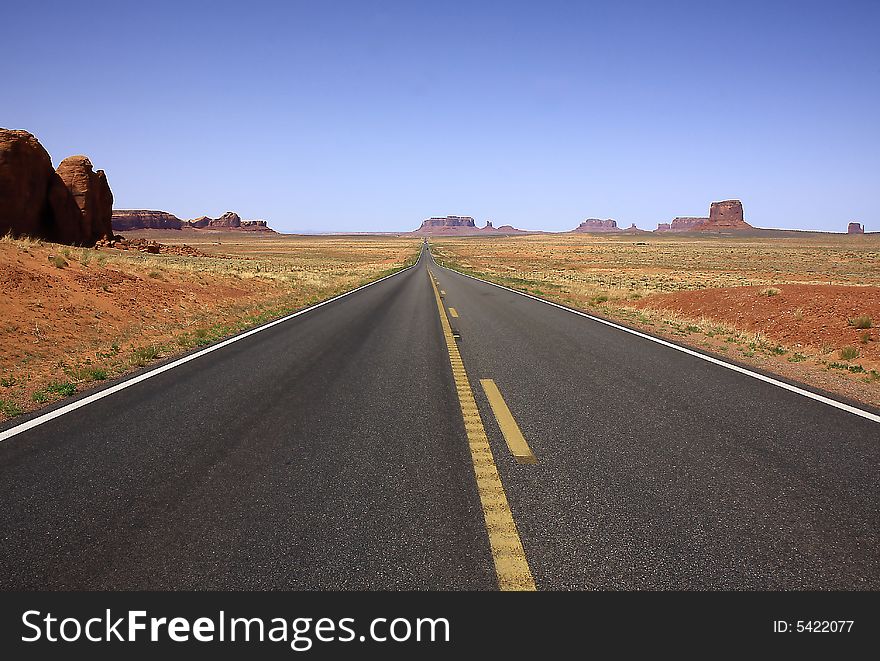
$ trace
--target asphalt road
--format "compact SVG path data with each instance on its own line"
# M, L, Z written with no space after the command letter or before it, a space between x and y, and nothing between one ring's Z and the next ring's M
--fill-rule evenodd
M0 445L0 589L495 589L497 581L464 423L433 289L425 271L429 266L457 317L449 318L537 589L880 589L880 492L880 424L579 316L440 268L425 254L416 267L6 439ZM514 462L479 380L493 379L536 458L534 465Z

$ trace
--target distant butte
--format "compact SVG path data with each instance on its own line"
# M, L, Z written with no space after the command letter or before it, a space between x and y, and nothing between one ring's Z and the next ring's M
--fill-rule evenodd
M863 225L857 222L851 222L848 224L847 233L850 234L864 234L865 230Z
M726 200L711 203L709 217L676 217L669 223L659 223L656 232L711 232L734 231L748 231L756 228L744 221L742 204L740 200Z
M604 220L591 218L585 220L576 228L571 231L579 233L591 233L595 232L599 233L610 232L617 232L622 231L618 227L616 221L612 219L606 219Z
M268 225L266 220L242 220L238 214L233 212L227 212L215 220L205 215L196 219L184 221L170 213L154 210L143 210L117 209L112 212L112 223L114 231L125 231L141 229L168 229L172 230L191 229L205 229L247 231L274 232Z
M419 228L409 234L416 235L448 235L469 236L490 234L495 235L504 235L517 234L526 232L506 224L495 229L491 221L487 221L486 227L478 228L473 218L468 216L447 216L445 217L432 217L424 220Z

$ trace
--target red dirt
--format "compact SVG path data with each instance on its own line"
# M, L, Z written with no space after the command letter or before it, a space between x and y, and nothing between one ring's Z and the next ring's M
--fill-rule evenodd
M71 381L65 369L86 366L107 367L111 376L116 370L114 364L127 359L135 348L166 342L177 334L203 326L227 315L244 314L240 309L254 300L270 298L278 293L276 286L257 278L240 280L213 274L208 283L195 274L168 269L160 273L151 271L157 264L99 264L100 251L89 250L91 257L87 265L81 263L79 250L72 250L63 269L53 265L51 258L60 255L60 246L34 245L25 250L13 244L0 244L0 400L14 403L23 410L37 408L32 393L54 381ZM108 257L117 251L108 249Z
M822 353L850 346L860 350L858 362L868 369L877 367L880 363L880 328L858 329L849 324L848 320L862 315L870 317L875 325L880 325L880 287L825 285L782 284L775 287L780 293L770 296L761 293L768 287L741 287L697 290L654 295L627 305L637 308L652 308L672 311L684 317L698 319L704 316L749 332L761 332L774 342L790 348L807 348ZM871 339L866 343L861 342L865 333Z

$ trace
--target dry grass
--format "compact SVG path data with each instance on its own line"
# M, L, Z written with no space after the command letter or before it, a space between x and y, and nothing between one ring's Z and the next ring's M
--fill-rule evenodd
M4 275L0 315L0 385L0 421L68 395L91 384L214 341L340 293L402 268L416 259L421 241L413 238L260 236L238 233L147 232L146 236L165 244L188 243L208 254L206 258L108 249L75 249L25 238L0 237L0 270ZM66 259L66 268L56 268L48 255ZM137 239L139 231L125 234Z
M772 327L744 327L729 313L726 321L710 309L685 314L662 303L668 296L692 296L686 292L750 287L760 299L784 302L799 285L852 287L857 299L860 286L880 287L880 237L807 234L758 237L728 237L541 235L517 237L433 238L431 248L439 261L460 270L518 289L637 326L699 348L708 349L834 390L840 385L844 394L875 404L880 403L878 366L865 361L865 352L851 346L852 341L874 348L873 339L855 335L855 329L872 327L869 316L840 313L838 318L826 322L828 309L820 311L815 305L800 303L786 313L788 330L832 323L841 328L838 341L811 347L810 342L826 342L804 332L805 340L790 344L771 333ZM831 357L835 352L850 361L862 356L858 365L837 363ZM840 380L857 382L855 391ZM822 374L814 380L809 371Z

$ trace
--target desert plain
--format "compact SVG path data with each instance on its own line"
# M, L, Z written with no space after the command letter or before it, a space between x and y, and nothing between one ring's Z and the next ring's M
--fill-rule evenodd
M880 236L762 230L746 235L642 235L550 234L507 237L439 238L431 243L436 259L446 266L594 314L747 366L831 392L857 402L880 406Z
M508 236L433 237L429 240L436 259L448 267L604 317L729 360L870 405L880 404L880 235L840 235L821 233L766 232L752 236L547 234ZM162 360L173 357L331 297L413 263L423 239L411 236L302 236L235 232L140 230L125 233L130 240L156 242L166 247L161 254L109 248L81 248L10 236L0 240L0 319L0 419L7 419Z

